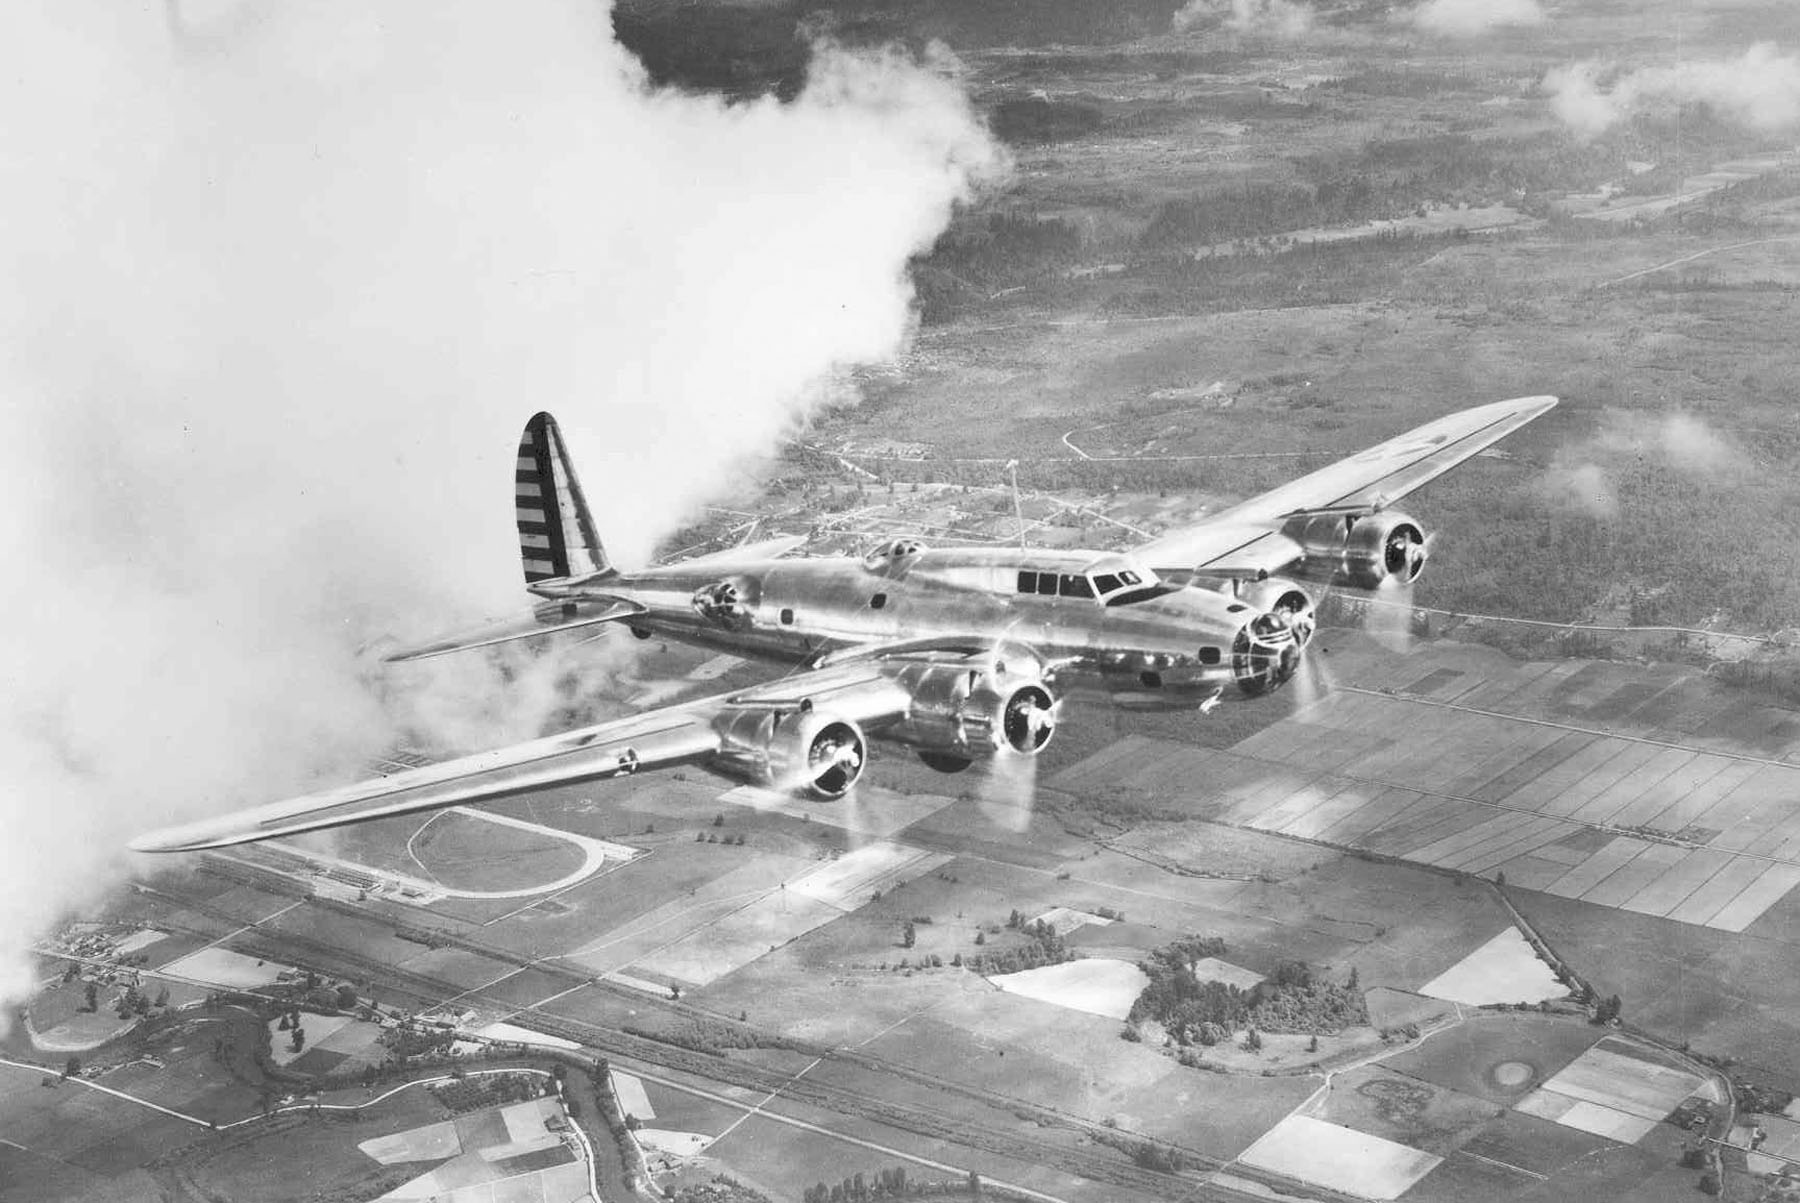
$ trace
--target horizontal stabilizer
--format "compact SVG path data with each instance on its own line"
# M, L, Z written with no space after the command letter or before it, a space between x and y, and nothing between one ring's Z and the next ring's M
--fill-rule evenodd
M623 599L599 598L595 599L547 602L539 605L530 614L491 622L437 639L428 643L401 648L384 654L381 658L387 662L413 661L459 651L625 620L645 612L645 607Z

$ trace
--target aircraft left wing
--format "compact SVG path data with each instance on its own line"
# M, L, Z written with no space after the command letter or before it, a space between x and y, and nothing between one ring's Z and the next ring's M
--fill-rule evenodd
M422 767L310 795L247 809L215 818L145 833L129 842L135 852L176 852L214 848L474 802L505 798L524 791L625 775L642 769L691 761L715 749L718 743L704 717L685 708L674 708Z
M865 731L973 757L1008 741L1022 752L1042 746L1054 721L1054 707L1032 656L1022 648L1008 667L986 651L935 651L896 646L886 655L878 647L863 658L801 672L772 682L301 797L144 834L130 843L134 851L173 852L219 847L463 804L496 800L546 788L625 776L648 769L693 763L732 777L778 788L804 789L823 800L843 796L862 771ZM930 715L914 715L916 701L932 707Z
M1172 575L1194 570L1240 573L1277 572L1305 553L1301 545L1281 532L1285 522L1299 515L1318 514L1353 516L1376 513L1550 410L1558 403L1554 396L1535 396L1494 403L1448 415L1183 528L1165 533L1131 550L1139 562Z

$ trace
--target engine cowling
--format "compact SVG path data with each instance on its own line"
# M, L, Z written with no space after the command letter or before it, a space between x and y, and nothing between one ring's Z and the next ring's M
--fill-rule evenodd
M1297 518L1284 532L1305 548L1305 563L1297 574L1314 581L1372 591L1387 583L1411 583L1422 573L1427 556L1425 535L1420 525L1408 516L1390 511L1360 516L1321 514Z
M863 730L852 720L809 709L741 708L724 711L713 724L721 737L721 748L714 758L718 768L751 783L824 800L842 799L860 778L868 754Z
M1316 625L1313 600L1297 583L1280 578L1269 578L1239 590L1239 599L1252 607L1256 615L1237 632L1232 649L1232 674L1242 692L1254 696L1273 691L1290 680L1297 670Z
M883 737L916 746L929 764L964 762L1006 751L1035 756L1053 737L1058 708L1056 700L1034 665L1027 668L1010 667L998 656L991 665L972 667L965 662L917 663L902 667L896 678L911 696L907 713L901 721L883 732Z
M691 595L691 604L696 613L709 622L731 630L742 630L752 625L761 594L760 585L756 578L744 575L735 575L700 587Z

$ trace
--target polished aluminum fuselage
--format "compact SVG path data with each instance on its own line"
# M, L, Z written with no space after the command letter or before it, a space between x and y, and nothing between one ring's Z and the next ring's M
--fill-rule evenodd
M640 636L656 635L747 656L798 662L850 647L921 640L979 637L1024 646L1053 668L1059 681L1100 686L1114 693L1148 691L1163 701L1201 700L1233 682L1232 647L1256 609L1227 591L1163 585L1122 592L1112 600L1020 592L1021 572L1081 575L1109 567L1134 567L1126 558L1102 552L981 549L924 549L902 557L830 557L754 561L686 570L679 563L638 573L541 583L532 590L543 596L571 600L623 599L645 608L624 623ZM695 599L714 596L723 588L731 599L728 606L704 606Z

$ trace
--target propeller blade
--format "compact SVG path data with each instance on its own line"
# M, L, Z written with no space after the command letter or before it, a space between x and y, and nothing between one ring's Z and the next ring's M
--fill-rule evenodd
M1335 678L1328 662L1319 651L1315 650L1305 655L1291 684L1298 710L1305 711L1334 692L1336 687Z
M1023 833L1029 828L1035 807L1037 778L1037 757L1003 748L992 756L978 762L974 770L978 775L973 790L983 815L995 826L1012 833Z
M1365 611L1365 627L1369 634L1385 647L1397 652L1405 653L1411 650L1413 642L1411 630L1412 584L1390 576L1378 585Z

